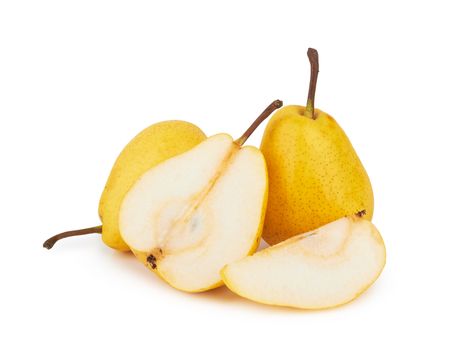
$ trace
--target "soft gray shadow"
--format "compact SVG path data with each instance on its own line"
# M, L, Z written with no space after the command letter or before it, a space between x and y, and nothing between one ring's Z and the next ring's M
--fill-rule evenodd
M221 286L221 287L208 291L191 295L202 302L214 303L225 306L234 307L241 309L247 309L251 311L265 313L294 314L294 315L301 314L309 314L317 312L333 312L336 308L321 310L305 310L289 307L269 305L255 302L237 295L229 290L226 286Z
M229 290L226 286L223 286L213 290L201 293L196 295L199 299L204 299L212 303L217 303L242 308L246 308L255 311L275 313L298 314L329 313L338 311L348 307L353 307L351 304L361 307L365 303L371 302L374 298L378 299L383 292L384 286L379 278L374 284L357 298L345 304L330 308L319 310L305 310L289 307L268 305L255 302L237 295Z
M158 288L169 293L173 293L180 294L184 297L197 302L207 303L250 310L255 312L268 313L292 314L295 315L302 314L325 313L336 312L346 307L352 307L351 303L361 306L364 303L370 302L371 298L379 298L379 294L383 294L383 282L380 277L370 288L357 298L346 304L331 308L319 310L304 310L288 307L267 305L255 302L237 295L229 290L225 285L212 290L199 293L188 293L177 290L167 284L140 263L131 252L121 252L109 249L100 243L99 248L100 254L104 255L106 259L110 259L115 266L123 270L127 269L129 273L137 277L137 280L146 281L146 285L153 289ZM262 241L260 246L263 250L268 245Z

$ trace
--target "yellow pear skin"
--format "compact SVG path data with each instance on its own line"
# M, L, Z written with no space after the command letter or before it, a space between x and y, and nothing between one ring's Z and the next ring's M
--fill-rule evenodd
M371 219L373 214L373 193L369 178L350 141L342 129L331 116L319 110L315 110L315 119L304 116L305 107L292 105L284 107L274 114L267 126L262 140L261 149L266 159L269 175L269 199L263 234L265 241L273 245L295 235L312 230L342 217L366 210L366 219Z
M143 173L165 160L187 151L206 139L205 135L196 125L183 121L174 120L161 122L148 127L131 140L118 157L114 164L106 184L99 203L99 215L102 222L102 238L105 244L112 248L125 251L130 250L121 237L118 226L118 215L124 196Z

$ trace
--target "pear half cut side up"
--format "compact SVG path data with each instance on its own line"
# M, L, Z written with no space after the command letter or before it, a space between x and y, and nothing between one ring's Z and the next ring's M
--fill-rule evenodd
M219 271L228 263L242 258L254 252L259 242L266 208L268 184L265 160L261 152L255 147L242 145L257 125L273 111L282 105L281 101L275 101L261 115L242 137L235 141L227 134L214 135L185 153L167 160L147 172L138 180L127 194L122 204L119 217L121 236L139 259L168 283L178 289L191 292L198 292L213 288L222 284Z

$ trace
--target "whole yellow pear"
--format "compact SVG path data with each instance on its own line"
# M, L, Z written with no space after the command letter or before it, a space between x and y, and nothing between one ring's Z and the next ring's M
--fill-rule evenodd
M122 151L114 164L106 184L99 203L99 215L103 225L84 229L64 232L50 238L42 245L49 250L60 239L73 236L94 233L101 233L103 242L111 248L127 252L129 248L121 238L118 226L118 214L124 197L131 187L143 173L165 160L187 151L206 139L205 134L195 125L185 121L173 120L156 123L145 129L132 139Z
M348 138L342 129L330 115L314 108L314 97L318 70L316 50L310 48L308 53L312 66L312 76L307 107L292 105L284 107L274 114L267 126L262 140L261 149L266 160L269 174L269 198L263 233L264 240L272 245L298 234L310 231L342 217L365 211L365 218L371 220L373 213L373 192L368 175Z

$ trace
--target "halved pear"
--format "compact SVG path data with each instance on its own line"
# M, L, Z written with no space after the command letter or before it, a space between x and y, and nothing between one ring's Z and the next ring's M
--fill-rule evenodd
M242 145L252 131L264 118L264 113L268 115L282 104L276 103L267 109L263 113L239 140L235 141L228 134L219 134L209 138L185 153L167 160L148 171L137 181L125 197L121 207L119 218L121 236L139 259L173 287L185 291L196 292L214 288L222 284L219 272L224 265L242 258L254 252L260 239L265 212L268 186L265 160L261 152L254 147Z
M240 296L262 303L308 309L317 309L328 308L344 304L354 299L364 291L378 278L385 264L386 254L383 239L373 224L359 215L342 218L310 232L298 235L243 259L229 264L222 269L221 274L227 287Z

